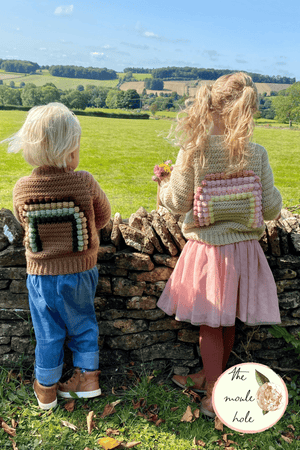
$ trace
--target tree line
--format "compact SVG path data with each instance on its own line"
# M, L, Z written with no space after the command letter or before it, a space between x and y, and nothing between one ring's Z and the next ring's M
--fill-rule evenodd
M86 68L81 66L61 65L53 65L49 67L49 71L52 76L72 78L92 79L97 80L110 80L117 79L118 77L117 73L113 70L105 68L98 68L90 67Z
M0 80L0 106L20 106L31 107L57 101L61 102L72 109L99 108L120 109L124 108L129 109L145 109L150 110L154 115L157 110L172 110L177 111L180 106L184 107L185 96L180 96L176 92L168 93L161 92L159 95L152 93L147 94L146 88L140 96L135 89L131 89L124 91L117 89L107 88L90 85L85 86L79 85L76 89L62 90L58 89L53 83L48 83L41 87L38 87L32 83L25 84L24 82L20 83L20 88L15 88L14 80L10 82L10 87L6 84L1 84L2 80ZM268 97L265 93L259 96L259 112L256 114L257 118L261 117L269 119L276 119L284 123L300 122L300 81L292 85L287 89L278 93L274 92Z
M105 88L89 85L85 88L80 85L75 89L71 89L63 91L59 89L52 83L48 83L41 87L38 87L32 83L29 83L20 89L13 88L6 85L0 85L0 106L19 106L32 107L58 101L64 104L71 109L79 109L83 110L88 107L118 109L122 108L133 109L141 108L140 97L136 90L131 89L126 91L122 91L115 89Z
M154 79L155 78L166 80L190 80L194 79L209 80L216 80L221 76L235 72L235 71L224 69L208 69L188 67L165 67L163 68L152 69L151 73ZM255 83L270 83L291 84L295 83L297 79L278 75L276 76L263 75L251 72L247 72L252 78Z
M124 68L123 72L125 73L129 72L136 73L147 73L151 74L153 69L145 68L129 67L125 68Z
M5 71L7 72L28 73L36 72L40 67L37 63L32 62L28 61L14 60L6 60L0 59L0 69Z

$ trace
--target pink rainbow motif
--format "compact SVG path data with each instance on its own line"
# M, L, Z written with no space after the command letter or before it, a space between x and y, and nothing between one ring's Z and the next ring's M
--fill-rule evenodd
M197 218L200 226L207 226L214 223L219 220L225 220L214 207L217 202L224 202L228 203L228 213L230 213L230 201L243 201L246 203L240 208L244 208L245 218L247 215L247 223L248 227L255 228L263 226L262 205L262 187L260 179L253 171L246 170L227 176L223 173L207 174L201 184L198 188L194 196L194 214Z

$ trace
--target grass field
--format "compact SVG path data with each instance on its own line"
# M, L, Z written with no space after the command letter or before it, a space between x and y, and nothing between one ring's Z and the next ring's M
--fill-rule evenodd
M116 448L117 442L123 442L124 446L118 448L133 448L137 450L212 450L220 449L237 450L299 450L299 433L300 421L298 403L299 393L294 380L287 384L290 395L288 407L280 421L269 429L257 434L244 434L225 427L216 429L214 421L199 413L199 397L175 386L168 377L162 377L154 371L137 372L135 367L130 366L122 368L122 385L114 375L110 379L110 384L105 384L108 377L100 376L102 395L94 399L60 400L54 410L42 411L38 408L31 384L23 371L12 373L4 369L0 370L0 402L2 425L0 429L0 449L37 450L99 450ZM193 418L181 421L188 407L193 414ZM3 422L17 428L11 429L12 437L4 430ZM109 436L116 440L114 443L100 444ZM90 433L88 429L88 419L89 415L92 419Z
M123 218L127 218L141 206L145 207L149 212L156 207L156 184L151 180L154 165L168 159L175 161L178 149L171 146L166 139L171 124L170 120L134 120L85 117L79 117L82 128L80 163L79 168L90 171L99 182L102 188L106 193L112 205L112 213L120 212ZM282 195L285 206L300 204L299 144L300 140L300 130L256 127L253 140L266 147L274 174L275 182ZM23 159L22 154L8 154L5 146L0 146L1 155L0 166L1 173L0 186L1 191L0 206L12 209L12 188L20 176L29 175L32 169ZM0 140L11 135L20 128L26 116L26 112L16 111L0 111Z
M107 194L112 206L112 213L120 212L124 218L129 217L130 213L135 212L142 204L148 211L156 207L156 191L157 185L151 180L154 165L169 158L175 160L177 150L171 147L169 143L164 139L171 124L163 120L133 120L86 117L80 116L79 118L82 128L81 151L79 169L89 170L99 182L102 188ZM0 146L1 156L0 165L1 175L0 184L1 196L0 203L1 207L12 208L12 188L19 177L30 174L32 169L23 159L21 154L8 154L5 146ZM20 128L26 116L26 112L14 111L0 111L0 140L12 134Z
M112 88L116 87L119 82L119 79L111 80L91 80L87 79L71 78L57 77L50 75L49 70L42 70L42 73L37 72L35 75L26 74L10 73L0 70L0 79L3 79L3 83L9 85L10 81L14 81L16 86L19 87L21 82L24 82L25 84L32 83L38 86L42 86L47 83L53 83L59 89L65 90L68 89L75 89L78 85L82 85L85 87L88 85L95 85L95 86ZM146 78L150 78L152 74L143 74L137 73L132 75L134 78L140 81L144 80ZM119 78L125 77L126 73L118 73Z

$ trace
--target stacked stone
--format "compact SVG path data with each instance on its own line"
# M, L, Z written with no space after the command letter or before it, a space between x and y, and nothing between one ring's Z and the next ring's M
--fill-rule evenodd
M118 212L100 233L101 244L98 256L99 282L96 290L95 306L100 334L99 344L101 351L100 364L103 371L126 365L132 361L136 364L152 362L152 368L167 368L178 373L186 374L200 367L198 339L199 327L175 321L173 317L167 316L155 306L186 242L181 232L181 217L175 216L162 207L149 213L142 207L124 221ZM34 351L25 281L26 274L22 232L10 211L2 209L0 213L0 364L9 365L23 358L33 362ZM272 221L266 223L265 233L260 242L275 278L277 285L283 326L296 337L300 330L300 218L282 209L282 217L278 222ZM229 362L230 366L240 362L254 361L274 367L291 368L299 367L299 360L294 352L286 352L285 340L272 337L268 326L248 327L237 320L237 339Z

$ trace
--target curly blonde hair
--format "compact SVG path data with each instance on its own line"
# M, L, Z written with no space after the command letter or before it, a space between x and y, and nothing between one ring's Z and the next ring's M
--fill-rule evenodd
M20 130L11 137L0 143L8 143L8 151L16 153L22 149L25 160L32 166L40 166L47 165L61 167L66 167L70 161L70 154L79 146L81 133L81 129L80 124L76 116L64 105L58 102L45 105L33 107L29 111L25 122Z
M222 76L212 85L202 85L197 92L195 100L183 111L184 117L181 112L177 118L177 125L175 131L175 143L183 148L185 154L182 167L182 171L187 168L196 150L200 149L200 165L205 168L205 148L208 138L208 133L209 129L213 124L213 118L218 116L224 124L225 130L225 144L228 151L228 160L229 164L226 173L236 172L242 170L245 166L247 162L247 145L252 134L254 126L253 117L254 112L258 109L258 95L256 87L250 76L242 72L239 72Z

